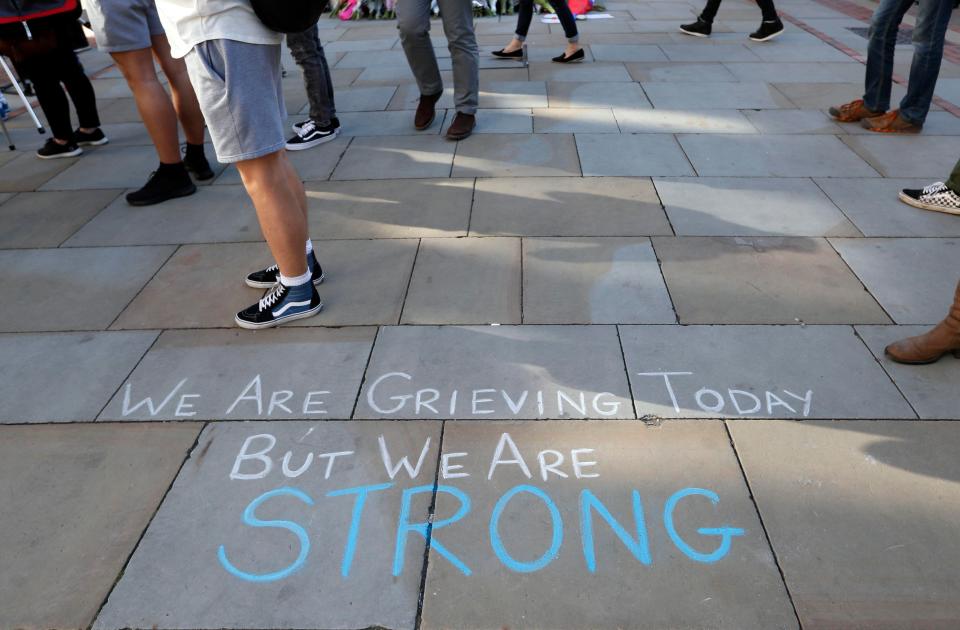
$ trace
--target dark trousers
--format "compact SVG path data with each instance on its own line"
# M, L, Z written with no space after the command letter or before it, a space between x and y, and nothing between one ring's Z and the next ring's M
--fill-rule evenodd
M63 88L67 90L77 112L80 128L96 128L100 126L94 90L75 52L68 49L58 49L51 52L31 57L18 64L33 84L36 95L54 137L61 140L69 140L73 134L68 100Z
M573 43L578 41L579 37L575 18L568 6L566 0L547 0L557 15L569 42ZM520 0L518 10L518 19L516 33L518 41L524 41L528 33L533 15L533 0Z
M761 10L763 21L774 21L778 19L778 15L773 0L756 0ZM701 19L709 23L712 23L717 13L722 0L708 0L706 5L700 16Z
M327 61L319 37L317 25L301 33L291 33L287 35L287 44L295 61L301 67L310 110L309 117L322 126L328 124L336 114L333 86Z
M946 184L954 193L960 194L960 161L959 159L946 183Z

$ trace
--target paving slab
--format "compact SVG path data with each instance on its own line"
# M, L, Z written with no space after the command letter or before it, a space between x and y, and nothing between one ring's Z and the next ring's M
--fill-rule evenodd
M306 185L310 219L315 238L324 239L449 237L465 236L469 222L474 183L468 179L425 179L400 181L389 180L331 182L312 182Z
M529 134L533 132L533 112L529 109L478 109L476 114L477 118L477 125L474 129L473 134ZM448 114L444 120L441 134L445 135L453 122L455 114L449 109Z
M790 102L767 83L755 82L738 82L735 86L728 83L715 83L653 82L642 85L653 106L658 109L693 109L706 106L712 109L776 109L790 106Z
M415 534L403 539L398 576L392 575L401 502L408 523L426 523L435 471L441 423L403 423L291 422L273 423L212 424L203 431L193 457L189 458L93 627L102 630L160 625L172 628L415 628L426 539ZM268 454L274 464L267 472L255 461L237 460L243 453L273 445ZM392 479L378 450L381 435L391 463L400 469ZM256 525L258 517L279 516L286 520ZM402 468L401 457L418 472L413 479ZM346 577L341 573L346 549L350 555ZM375 484L383 484L360 495L361 489ZM185 587L184 572L190 573L189 588Z
M812 60L797 62L757 63L727 62L722 65L740 81L762 81L776 84L796 82L801 83L851 83L862 82L864 74L864 66L849 59L845 62L834 63L828 62L817 62Z
M761 59L749 48L741 44L736 44L709 46L697 46L686 43L680 44L661 45L660 47L670 61L677 62L757 62Z
M653 249L648 238L543 238L524 240L523 257L523 321L528 324L611 324L616 323L649 324L676 323L676 317Z
M877 172L865 161L841 142L837 137L825 136L765 135L745 136L687 135L677 136L680 143L699 175L704 176L806 177L868 177L877 176Z
M428 239L421 243L404 306L401 324L486 324L490 323L519 324L521 320L521 246L519 238L469 238L465 239Z
M199 425L96 426L86 425L0 427L0 476L4 480L0 493L4 508L0 515L0 551L4 559L4 570L0 575L0 627L31 630L89 627L199 432Z
M480 87L480 106L484 108L501 109L532 108L543 108L548 106L547 90L546 83L542 80L521 81L503 80L490 80L482 83Z
M18 152L6 153L7 159L0 170L0 192L33 191L61 172L76 164L79 158L68 158L53 160L38 160L33 152Z
M694 171L673 135L659 134L626 134L618 135L596 134L576 134L577 149L584 176L649 176L694 175Z
M565 177L549 178L481 179L477 181L470 227L471 234L483 235L552 236L624 236L669 235L672 231L652 183L646 178L591 178Z
M559 108L554 107L547 109L537 109L533 110L535 133L610 133L619 134L620 130L612 110L608 108Z
M638 414L674 418L883 418L914 419L916 415L886 374L849 326L621 326L620 332Z
M456 144L436 135L410 137L404 136L389 136L354 138L333 174L333 180L352 180L450 177ZM441 121L433 124L439 129Z
M850 126L843 127L833 121L831 117L824 112L816 110L780 109L782 110L766 109L768 110L751 110L743 112L747 119L763 134L773 135L778 134L843 134L848 132Z
M888 237L939 237L960 237L960 217L917 209L898 200L898 192L905 188L923 188L932 182L928 179L819 179L815 182L850 219L865 236Z
M685 324L888 324L890 320L881 308L826 240L820 238L778 237L654 237L653 242L680 321Z
M863 97L864 86L862 79L846 83L824 82L799 82L779 81L772 84L777 90L793 102L796 107L803 109L827 109L832 106L848 102ZM895 83L892 88L892 103L899 103L906 91L904 87Z
M705 133L754 134L758 131L741 112L735 110L661 109L644 110L640 109L626 110L617 108L613 111L622 133Z
M552 108L602 108L649 109L650 104L640 85L635 83L611 82L590 82L586 83L566 82L551 82L547 84L549 105Z
M401 419L435 418L488 420L499 418L531 419L586 418L634 418L616 328L611 326L461 326L404 326L381 328L354 418L378 418Z
M301 179L305 181L318 181L327 180L339 162L351 141L351 133L342 126L341 137L309 150L288 152L287 155ZM238 171L235 166L231 165L223 171L221 175L214 180L214 185L243 185ZM291 124L295 121L303 120L303 116L287 119ZM348 114L340 118L342 123Z
M342 132L343 137L356 136L371 136L436 135L439 131L444 109L438 108L436 118L431 127L424 131L418 131L413 125L413 112L407 110L383 111L347 112L338 115L342 125Z
M148 281L173 252L173 247L111 248L0 250L0 263L7 271L0 280L0 292L8 296L17 295L17 300L4 300L0 305L0 332L101 330L106 328ZM70 270L83 270L82 274L66 272Z
M452 171L452 177L540 177L577 176L581 174L576 145L572 134L532 134L528 136L520 136L505 134L489 134L472 137L458 145Z
M895 322L901 324L936 324L945 316L957 284L957 270L954 262L960 254L960 239L937 239L895 238L891 239L830 239L833 246Z
M467 576L432 546L427 567L422 628L680 628L797 628L796 619L726 434L720 423L668 423L657 429L637 423L564 422L538 423L447 423L443 449L450 462L465 467L453 473L471 475L444 482L470 498L471 509L450 525L433 527L433 538L470 570ZM458 515L462 499L448 491L438 493L436 513L446 519ZM517 451L505 450L502 459L522 457L530 476L517 464L500 464L488 475L498 443L507 438ZM718 539L700 526L737 528L720 552ZM537 460L547 461L567 460L543 481ZM577 452L582 459L594 464L576 475L569 459ZM638 544L638 529L646 535L645 544Z
M658 193L677 235L704 236L860 236L859 232L814 182L808 179L756 178L663 178L655 180Z
M285 328L251 333L238 330L189 330L164 332L100 415L100 420L182 420L321 419L350 417L376 331L368 328L312 329Z
M0 221L4 226L4 230L0 235L0 248L32 248L57 247L95 216L120 194L121 190L96 190L75 192L24 192L0 206Z
M950 136L938 136L900 137L872 135L868 136L847 136L842 140L875 168L885 177L929 177L936 181L942 181L949 173L957 158L957 138Z
M953 423L907 423L865 421L800 423L772 422L729 422L740 458L803 626L891 629L909 627L951 627L960 622L960 604L955 595L960 585L960 548L957 525L960 519L960 469L956 455L960 440L960 426Z
M850 57L845 53L826 43L819 43L814 45L797 45L783 44L776 46L750 46L752 52L765 62L770 63L793 62L835 62L842 63L851 61Z
M638 63L628 63L626 67L634 80L642 82L719 82L723 81L734 82L740 80L734 75L722 64L718 62L642 62Z
M123 196L115 197L113 202L65 243L69 247L124 245L148 245L253 241L263 240L254 208L242 185L201 187L194 195L147 207L131 207ZM90 190L66 193L36 193L43 194L89 194Z
M597 62L635 62L668 61L666 57L659 47L652 45L620 44L604 44L590 43L590 49Z
M101 122L105 124L128 123L143 123L133 98L119 98L113 99L98 100L98 111Z
M529 69L531 81L545 81L558 82L562 81L581 82L631 82L632 80L623 63L606 63L572 64L561 65L549 62L532 62Z

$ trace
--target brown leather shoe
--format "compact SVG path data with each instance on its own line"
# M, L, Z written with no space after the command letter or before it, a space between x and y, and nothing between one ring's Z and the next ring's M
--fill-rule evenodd
M875 112L867 108L861 98L842 105L830 107L829 110L830 115L839 122L858 122L865 119L883 115L885 112Z
M435 95L421 95L415 115L414 125L417 130L424 130L430 127L434 120L436 115L435 106L442 96L442 92Z
M471 135L476 125L476 116L458 112L453 121L446 134L447 139L452 140L463 140Z
M916 134L922 132L922 126L911 122L906 119L900 114L898 110L894 110L884 115L861 120L861 126L873 132L882 133Z
M960 284L958 284L953 304L947 317L943 321L930 331L922 335L905 339L889 345L885 350L886 355L896 362L908 364L924 364L936 362L944 355L952 352L955 357L960 359Z

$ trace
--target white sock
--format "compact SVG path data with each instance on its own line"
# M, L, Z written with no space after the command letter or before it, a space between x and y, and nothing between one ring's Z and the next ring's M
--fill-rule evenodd
M306 244L306 255L308 255L315 250L314 249L311 239L307 239Z
M309 269L303 274L292 278L285 276L281 273L280 276L280 280L282 284L290 288L300 286L310 282L312 275Z

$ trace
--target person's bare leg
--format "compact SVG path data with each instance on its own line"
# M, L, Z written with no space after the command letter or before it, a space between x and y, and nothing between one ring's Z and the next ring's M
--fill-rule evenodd
M177 124L177 116L170 98L159 81L155 70L151 48L111 54L122 72L133 93L139 113L158 153L160 162L166 164L177 164L181 162Z
M295 171L287 158L285 151L281 151L250 160L241 161L236 164L245 187L254 204L262 231L282 275L291 278L303 275L307 270L304 247L307 237L307 223L304 207L305 200L301 200L303 188L301 183L298 190L292 185L290 171Z
M305 190L302 180L290 161L285 151L284 153L284 161L290 187L298 199L299 204L303 214L304 220L308 222L308 208Z
M203 144L204 134L204 119L194 90L190 82L185 63L182 59L174 59L171 55L168 41L165 35L152 35L153 52L165 75L171 88L172 102L181 125L187 142L194 145Z

